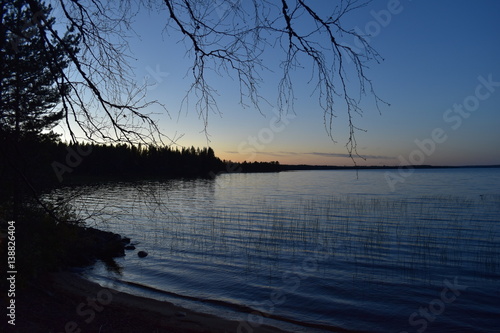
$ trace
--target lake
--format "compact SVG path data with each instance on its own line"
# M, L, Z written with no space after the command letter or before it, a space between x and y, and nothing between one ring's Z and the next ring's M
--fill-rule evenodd
M223 174L214 179L176 180L157 182L112 183L59 189L54 196L74 196L73 205L81 216L89 217L88 224L126 236L137 242L137 249L116 260L122 269L111 269L101 262L83 272L86 277L103 285L131 293L167 301L199 311L215 314L240 321L239 332L253 332L261 323L296 332L499 332L500 304L500 168L461 168L416 170L392 188L387 182L388 171L397 174L397 170L292 171L279 173ZM141 249L150 254L141 260L135 253Z

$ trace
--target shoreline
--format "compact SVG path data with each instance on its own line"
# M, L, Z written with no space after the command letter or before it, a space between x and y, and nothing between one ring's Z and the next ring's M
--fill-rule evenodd
M57 333L110 332L147 332L156 333L169 332L173 333L210 332L237 332L240 322L190 310L168 302L137 296L107 288L86 279L76 273L63 271L55 273L49 273L42 277L34 284L19 292L16 301L18 308L16 315L16 326L9 325L7 332L53 332ZM285 332L277 328L265 325L254 327L247 325L251 330L243 328L240 332L251 333Z

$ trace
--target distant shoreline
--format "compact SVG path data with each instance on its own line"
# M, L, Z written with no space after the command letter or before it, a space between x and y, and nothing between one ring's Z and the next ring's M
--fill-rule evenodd
M500 168L500 165L488 165L454 166L444 166L422 165L416 165L394 166L339 166L317 165L311 165L302 164L298 165L280 165L281 171L295 171L324 170L383 170L406 169L410 168L415 169L448 169L471 168L469 169L478 168Z
M491 169L496 168L500 168L500 165L447 166L420 165L392 166L345 166L323 165L313 165L301 164L297 165L277 164L272 164L268 162L256 162L255 164L249 163L243 168L236 168L242 165L238 163L229 164L227 169L209 175L187 176L183 175L169 176L153 176L145 177L142 175L119 175L113 176L109 175L103 176L104 175L96 176L90 175L80 176L78 175L69 177L64 183L65 186L86 185L106 182L127 181L159 181L177 179L214 179L219 175L227 174L264 173L275 173L293 171L333 171L354 170L358 171L367 170L396 170L401 169L405 170L410 169L428 170L449 169L475 169L486 168Z

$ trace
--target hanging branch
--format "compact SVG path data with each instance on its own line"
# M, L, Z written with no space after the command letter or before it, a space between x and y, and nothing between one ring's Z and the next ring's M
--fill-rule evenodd
M241 106L254 106L260 113L262 103L270 103L262 92L262 73L271 70L263 59L271 50L281 62L281 76L277 88L276 106L282 114L293 112L295 99L293 73L304 68L311 68L312 93L318 95L318 102L324 112L324 125L329 136L335 141L334 125L338 116L345 114L349 131L346 147L350 157L360 156L357 151L356 133L364 130L356 126L356 116L363 114L360 105L361 96L372 95L377 106L383 101L376 94L372 83L366 73L368 63L381 61L381 57L367 42L364 36L343 25L344 18L367 5L368 1L352 0L330 1L331 12L317 11L315 1L297 0L230 0L208 1L190 0L136 1L88 0L52 0L62 13L58 19L80 37L79 50L64 48L70 59L73 72L60 71L61 86L69 87L71 93L64 96L61 104L65 112L65 121L72 137L77 140L71 124L75 123L89 140L140 142L162 142L164 137L147 108L159 102L145 100L145 85L138 86L129 63L128 36L134 33L132 26L134 16L140 11L158 9L161 5L166 12L166 31L178 31L193 60L190 70L191 84L181 104L181 108L194 98L196 111L203 122L206 132L211 114L220 114L212 74L235 78L239 85ZM61 43L64 39L45 22L43 15L36 20L40 33L46 36L47 52L57 52L54 43ZM34 17L39 9L37 0L27 0ZM350 47L353 42L364 47L360 50ZM172 143L176 138L167 138Z

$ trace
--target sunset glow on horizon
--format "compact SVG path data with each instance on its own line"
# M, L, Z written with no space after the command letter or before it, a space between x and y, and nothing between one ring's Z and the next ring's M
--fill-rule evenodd
M357 165L394 166L406 164L455 165L487 165L500 164L500 65L499 22L500 3L492 0L479 2L375 0L351 13L342 23L345 27L363 34L384 60L379 63L373 61L366 70L367 77L372 80L377 96L388 104L379 103L379 110L369 90L361 97L362 115L354 114L355 125L364 131L356 131L357 153L361 158L353 154ZM186 44L177 41L183 37L176 31L162 32L166 12L140 14L136 17L135 30L140 37L130 41L130 52L136 60L132 61L138 80L152 83L147 96L165 105L170 115L153 105L147 111L155 114L160 129L180 147L212 147L219 158L236 162L249 161L278 161L282 164L339 165L354 165L346 146L349 136L348 119L339 95L337 115L333 120L332 130L333 140L328 135L314 82L309 83L313 69L306 61L291 75L294 79L294 112L280 115L276 110L277 86L282 73L279 60L283 55L282 50L270 47L262 55L264 63L269 65L269 70L263 70L259 90L263 100L260 111L251 105L241 106L237 78L209 74L209 79L218 95L217 100L220 113L209 114L207 125L194 110L195 98L182 105L182 101L192 82L188 70L194 61L186 53ZM317 6L323 12L331 12L335 2L321 0ZM353 96L359 97L358 91L349 91ZM352 47L359 48L353 41Z

